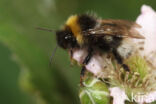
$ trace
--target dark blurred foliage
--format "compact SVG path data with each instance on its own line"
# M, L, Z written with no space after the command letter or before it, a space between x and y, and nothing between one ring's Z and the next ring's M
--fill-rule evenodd
M52 51L56 45L55 34L43 31L36 30L35 27L45 27L51 29L58 29L65 21L70 15L80 13L92 12L103 18L126 19L135 21L136 18L140 12L140 7L144 4L149 5L156 9L156 0L0 0L0 59L0 104L44 104L45 102L51 104L79 104L78 94L79 86L79 79L80 67L70 65L70 60L67 52L61 49L58 49L55 55L51 69L49 66L49 60Z

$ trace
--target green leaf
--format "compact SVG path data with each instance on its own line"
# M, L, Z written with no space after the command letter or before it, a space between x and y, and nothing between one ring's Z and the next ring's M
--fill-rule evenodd
M44 103L55 103L59 104L66 103L70 104L68 103L74 102L71 100L74 100L73 94L70 89L70 88L66 83L63 76L60 75L55 66L54 66L52 70L49 66L49 58L39 47L29 40L27 36L16 31L13 25L5 23L0 25L0 42L4 43L11 51L13 54L13 58L21 68L21 75L20 82L23 87L28 91L32 93L37 97L37 102L38 100L41 104Z

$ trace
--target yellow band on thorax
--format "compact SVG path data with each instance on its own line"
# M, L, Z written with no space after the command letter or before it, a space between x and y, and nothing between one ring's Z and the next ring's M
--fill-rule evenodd
M76 15L74 15L70 17L69 18L66 23L66 25L70 27L72 31L74 36L75 36L77 41L79 44L80 45L84 44L83 43L83 37L81 33L81 29L79 24L77 23L78 19L78 16Z

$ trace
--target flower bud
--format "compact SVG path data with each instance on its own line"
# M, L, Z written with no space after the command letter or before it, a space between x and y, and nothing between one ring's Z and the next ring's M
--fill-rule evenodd
M102 81L92 76L87 76L87 79L86 77L83 83L84 86L80 88L79 96L80 98L81 104L109 104L110 100L109 93L109 91L106 84Z

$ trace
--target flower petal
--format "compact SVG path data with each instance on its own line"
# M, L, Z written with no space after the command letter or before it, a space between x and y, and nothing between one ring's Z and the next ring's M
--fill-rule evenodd
M85 66L88 71L91 72L96 76L101 76L101 72L104 70L102 69L109 68L107 67L111 65L112 67L111 61L107 58L106 57L108 56L104 55L102 56L98 54L94 54L94 55L91 59L89 63ZM71 57L79 63L82 64L83 62L83 61L87 55L87 51L84 47L83 49L74 49L73 52L73 57ZM102 76L104 76L103 74Z
M152 52L156 52L156 45L155 47L156 41L156 13L150 6L144 5L141 7L141 13L138 17L136 21L139 25L141 25L142 28L138 28L137 30L145 37L144 52L144 55L147 55L151 53Z
M127 100L129 100L126 94L125 95L125 91L124 91L118 87L114 87L109 89L110 91L110 96L114 97L113 98L113 104L126 104L124 102Z

